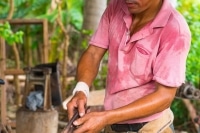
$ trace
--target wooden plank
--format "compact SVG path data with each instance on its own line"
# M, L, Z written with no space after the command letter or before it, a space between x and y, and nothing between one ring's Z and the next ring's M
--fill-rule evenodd
M24 73L25 75L24 70L20 69L6 69L4 72L5 75L24 75Z
M14 24L17 25L15 24L22 25L27 24L25 25L34 24L44 24L42 23L46 20L42 19L2 19L1 21L0 19L0 23L9 22L10 24Z

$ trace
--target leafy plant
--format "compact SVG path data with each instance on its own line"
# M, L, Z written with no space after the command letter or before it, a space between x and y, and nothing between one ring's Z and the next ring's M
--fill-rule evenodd
M8 43L9 44L11 45L15 43L23 43L23 34L25 34L21 31L18 31L15 33L14 34L11 28L9 23L7 22L4 24L0 24L0 36L4 38Z

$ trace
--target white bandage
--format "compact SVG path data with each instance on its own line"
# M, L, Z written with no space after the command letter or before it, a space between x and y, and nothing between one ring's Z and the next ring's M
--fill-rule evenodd
M73 94L74 96L77 91L81 91L87 96L85 97L89 97L89 86L84 82L78 82L75 87L72 94Z

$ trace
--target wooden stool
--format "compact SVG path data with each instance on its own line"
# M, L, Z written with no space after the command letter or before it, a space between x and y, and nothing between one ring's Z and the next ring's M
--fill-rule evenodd
M57 132L58 124L58 112L54 109L52 105L51 90L50 82L54 82L50 80L51 69L49 68L26 68L24 70L26 74L25 89L23 101L23 106L17 111L16 120L16 133L40 133L38 132L45 133L55 133ZM43 92L44 96L43 108L41 109L37 109L36 111L32 111L26 108L26 99L30 92L35 90L35 85L43 86Z

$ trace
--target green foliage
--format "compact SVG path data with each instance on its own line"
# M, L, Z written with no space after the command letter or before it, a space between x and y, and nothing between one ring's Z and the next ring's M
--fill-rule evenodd
M187 81L188 81L194 84L197 88L199 87L200 77L200 59L199 61L200 53L200 32L200 14L199 16L200 8L200 1L198 0L191 0L187 1L183 0L179 0L178 3L178 10L183 14L187 21L191 31L192 35L191 49L190 50L187 61L187 68L186 75Z
M58 9L54 10L53 12L49 13L49 9L51 2L51 0L16 0L14 1L15 9L15 10L13 18L40 18L47 19L49 22L54 23L56 18L57 18L58 13ZM62 8L61 13L62 22L67 25L68 24L70 24L76 28L76 29L81 30L83 19L83 0L63 0L61 4ZM5 19L8 14L9 8L8 0L1 0L0 3L0 8L1 12L0 13L0 17L1 19Z
M82 16L83 12L82 9L83 4L83 0L64 0L63 2L62 0L61 6L62 10L61 11L61 16L62 22L66 25L70 24L75 28L78 30L81 30L82 26L83 18L83 14ZM47 12L43 14L38 15L37 18L40 18L47 19L49 22L54 23L54 22L58 16L58 9L55 9L53 12L49 13Z
M189 113L182 100L180 99L175 99L172 104L171 109L172 109L174 114L175 114L174 117L174 123L173 123L176 130L179 131L187 131L189 133L196 133L196 130L191 119L189 115Z
M57 17L58 17L58 10L55 10L51 12L51 13L39 15L37 18L42 19L47 19L50 23L54 23L55 22Z
M11 45L15 43L23 43L23 33L22 31L18 31L15 33L14 34L8 22L4 23L6 24L0 24L0 36L4 38L8 43L9 44Z
M51 2L51 0L27 0L29 1L25 0L14 0L15 10L13 18L28 18L37 16L39 14L44 14L49 7L49 6ZM1 12L0 14L0 18L4 18L4 20L7 16L9 9L9 7L8 0L1 0L0 3L0 8Z
M175 126L181 125L181 124L186 122L189 117L189 116L185 114L188 114L188 112L182 101L183 100L177 99L174 101L173 102L173 103L171 107L173 111L174 114L178 114L179 115L175 115Z
M28 0L30 1L24 0L15 0L15 13L13 18L29 18L34 17L39 14L44 14L49 7L49 6L51 2L51 0Z
M7 5L8 1L6 0L0 0L0 18L6 18L7 14L8 14L9 8L8 3Z
M67 5L67 8L69 13L70 23L71 24L76 28L79 30L81 30L82 26L83 18L83 14L82 16L83 12L82 10L83 8L83 0L68 0L66 1Z
M90 35L91 37L94 31L92 30L88 30L82 29L81 33L83 37L82 40L82 48L85 49L88 47L88 38Z

